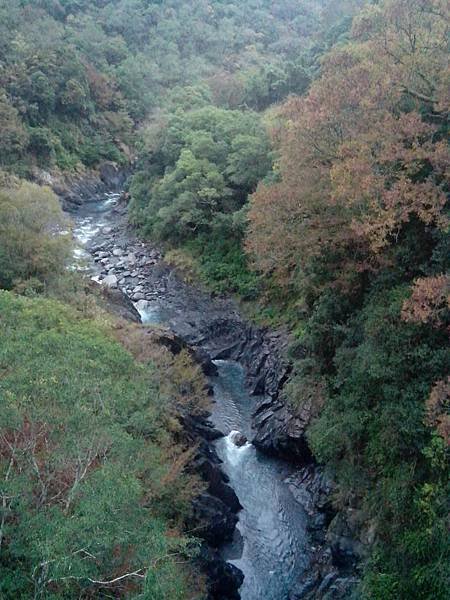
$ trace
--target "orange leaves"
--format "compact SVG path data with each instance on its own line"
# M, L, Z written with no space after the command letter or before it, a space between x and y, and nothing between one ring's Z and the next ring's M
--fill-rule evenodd
M447 60L441 38L445 16L435 9L443 4L436 0L387 0L381 6L369 8L354 26L354 41L334 49L323 61L321 75L312 85L306 97L290 99L280 111L285 124L283 133L278 133L281 183L271 186L260 186L251 201L249 234L247 248L262 272L276 272L281 280L316 254L347 246L352 254L355 245L359 248L357 265L381 262L387 247L397 242L399 234L413 216L426 226L444 229L449 225L444 210L449 177L450 155L439 128L441 114L429 119L431 107L424 95L436 96L448 77L445 65Z
M437 327L442 325L445 314L450 308L450 277L446 275L416 279L411 298L404 302L402 313L402 317L406 322L421 323L427 323Z
M432 144L435 128L423 122L417 113L409 113L397 117L386 111L378 126L341 146L339 159L334 162L331 171L333 201L347 210L353 232L366 238L373 252L380 252L384 246L396 239L396 235L413 214L426 224L445 228L447 221L443 214L446 198L441 182L445 180L449 152L439 144Z
M275 273L278 280L288 280L290 272L295 265L297 254L300 249L301 242L297 235L298 231L296 225L297 221L302 221L303 217L300 205L295 200L290 189L280 183L269 187L261 185L251 200L249 216L249 233L246 243L247 250L253 258L255 266L264 273ZM282 231L282 239L279 238Z

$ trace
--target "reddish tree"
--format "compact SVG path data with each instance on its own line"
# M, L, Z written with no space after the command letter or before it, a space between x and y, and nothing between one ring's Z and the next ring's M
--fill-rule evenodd
M415 281L411 297L403 303L402 317L406 322L423 323L427 323L437 327L442 326L445 315L447 315L450 308L450 278L447 274L433 277L420 278Z
M443 41L448 11L444 2L423 0L393 0L365 11L354 25L354 41L336 49L324 59L321 74L304 98L292 98L280 109L284 124L283 135L278 134L280 183L260 186L251 201L247 248L257 268L274 274L280 282L286 282L294 269L304 267L313 256L338 249L346 261L353 261L353 269L361 269L381 260L385 248L394 243L405 224L414 216L426 226L444 228L448 225L444 213L450 161L447 145L438 136L442 120L448 112L445 83L448 79L448 57Z

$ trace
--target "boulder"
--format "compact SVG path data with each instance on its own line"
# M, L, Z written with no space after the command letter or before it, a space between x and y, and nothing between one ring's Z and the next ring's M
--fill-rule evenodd
M253 425L256 431L256 435L252 441L259 450L269 455L278 456L285 458L303 465L310 464L312 460L312 455L308 445L305 433L308 421L290 412L289 408L280 400L268 397L261 399L259 405L254 414Z
M116 275L114 274L109 274L103 279L101 283L106 286L110 288L117 288L118 283L118 279Z
M196 535L205 541L214 548L218 548L226 542L232 540L235 527L238 521L238 517L232 511L223 501L207 492L204 492L192 501L193 513L188 525L188 529L196 530Z
M100 286L92 281L92 285L100 288L101 294L108 310L109 311L124 319L137 323L141 322L140 316L130 299L119 289L110 288L105 286Z
M134 266L136 263L136 257L134 253L131 253L127 255L126 260L129 265L130 266Z
M200 554L197 560L201 569L205 574L207 578L207 600L240 600L239 588L241 587L244 580L244 575L237 567L227 562L221 557L219 552L209 549L205 545L200 549Z
M231 441L238 447L242 447L243 446L247 443L247 438L241 432L237 431L233 431L232 433L231 431L230 437Z
M133 301L137 302L138 301L142 301L146 299L145 294L141 292L137 292L139 293L133 293L132 296Z

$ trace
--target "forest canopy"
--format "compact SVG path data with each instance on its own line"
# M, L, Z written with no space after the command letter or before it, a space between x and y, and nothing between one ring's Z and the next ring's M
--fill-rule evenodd
M178 86L187 86L203 81L210 89L215 104L228 108L245 106L259 110L283 98L290 92L302 92L310 79L302 59L302 50L312 45L322 26L320 2L284 0L275 4L266 0L236 2L172 0L168 2L116 0L103 2L50 0L12 2L1 0L0 7L0 125L2 132L0 165L26 176L34 165L71 170L83 165L91 167L106 159L125 164L133 155L135 128L165 103L167 92Z

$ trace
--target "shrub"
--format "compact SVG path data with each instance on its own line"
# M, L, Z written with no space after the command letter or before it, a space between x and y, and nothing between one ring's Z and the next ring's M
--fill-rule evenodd
M10 289L17 282L33 278L45 283L63 272L71 253L71 243L69 235L62 235L68 224L61 209L57 198L50 190L31 183L21 183L13 187L0 189L0 287Z
M53 300L19 298L4 290L0 295L0 398L0 462L2 513L0 528L0 596L6 600L32 597L61 598L100 597L107 596L169 600L191 598L197 583L178 563L187 561L192 552L191 543L178 532L189 509L192 495L197 489L195 480L183 472L190 449L177 446L168 430L171 401L164 390L159 368L153 363L140 364L112 337L108 325L79 317L73 310Z

